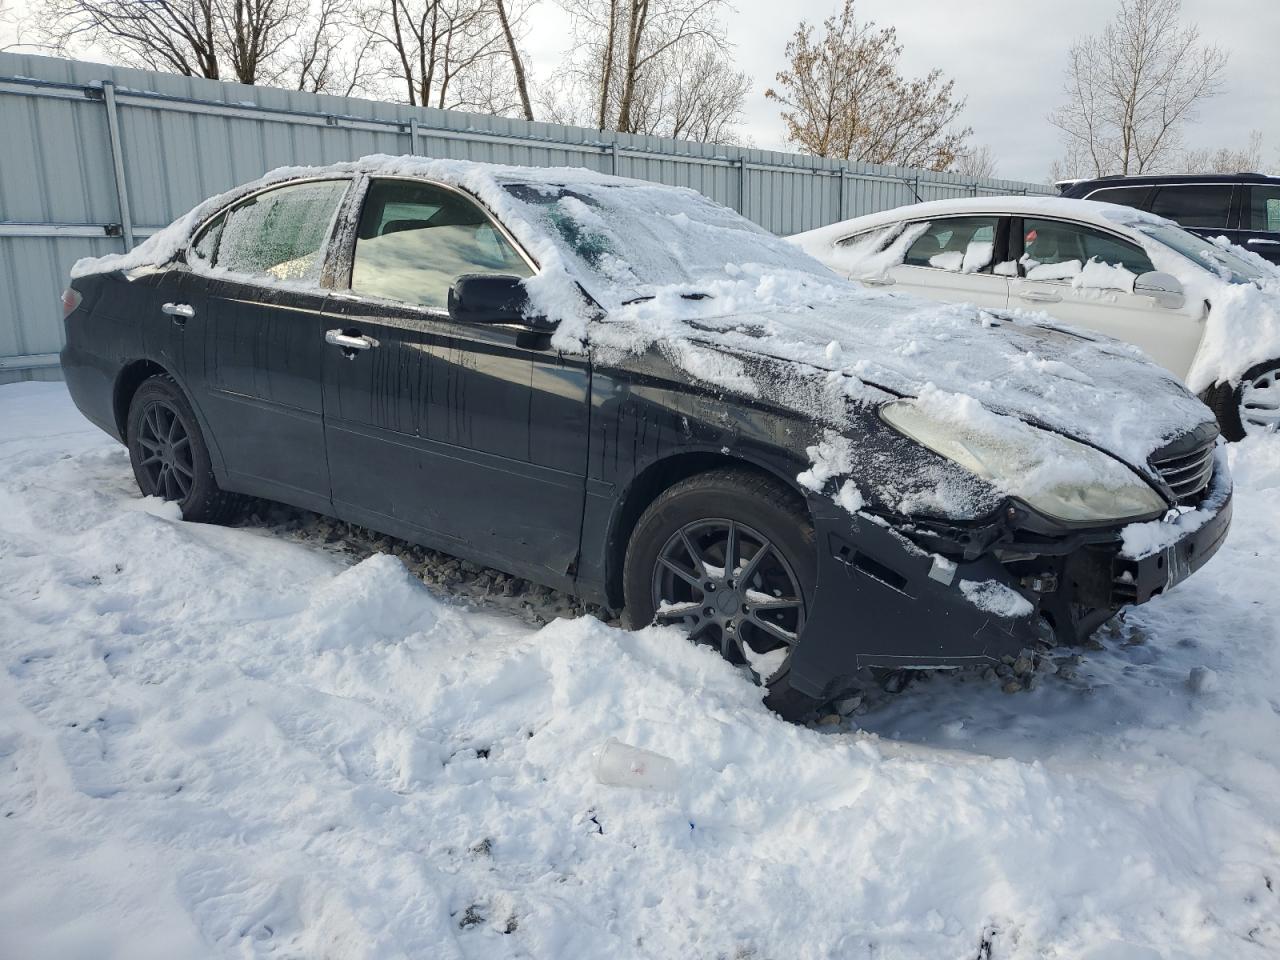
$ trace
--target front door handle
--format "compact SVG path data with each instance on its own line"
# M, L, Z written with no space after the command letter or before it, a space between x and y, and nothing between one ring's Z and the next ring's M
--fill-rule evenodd
M179 303L167 302L162 305L161 309L163 313L174 318L176 323L180 323L195 316L195 311L193 307L187 304Z
M1018 294L1019 299L1031 302L1061 302L1062 296L1055 292L1030 290Z
M363 335L350 335L345 333L340 329L332 329L325 332L325 339L327 343L340 347L345 351L363 351L379 345L377 340L371 337Z
M853 278L866 285L873 286L886 286L895 284L896 282L892 277L886 276L869 276Z

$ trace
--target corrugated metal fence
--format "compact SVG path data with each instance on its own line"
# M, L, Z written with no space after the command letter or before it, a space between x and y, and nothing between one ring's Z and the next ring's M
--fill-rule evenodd
M694 188L782 235L918 200L995 193L1050 192L1046 186L1001 180L974 181L955 174L835 161L779 152L705 144L251 86L27 55L0 54L0 382L29 377L56 377L61 330L57 300L71 263L80 257L120 252L204 199L280 165L329 163L373 153L405 153L539 166L570 165Z

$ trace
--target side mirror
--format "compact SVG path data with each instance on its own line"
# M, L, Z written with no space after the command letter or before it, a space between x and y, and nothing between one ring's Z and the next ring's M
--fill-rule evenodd
M555 326L544 318L530 315L528 294L522 278L507 275L471 274L458 277L450 289L448 296L448 311L453 320L475 324L514 325L546 332Z
M1186 298L1183 287L1179 280L1170 274L1159 272L1147 272L1136 278L1134 289L1135 294L1151 297L1158 305L1171 309L1180 309L1185 303Z

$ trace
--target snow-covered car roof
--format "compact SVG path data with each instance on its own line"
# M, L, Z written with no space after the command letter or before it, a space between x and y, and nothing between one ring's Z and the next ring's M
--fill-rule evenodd
M128 254L77 263L73 275L166 264L179 254L201 222L241 196L288 179L361 173L426 178L467 191L487 207L539 265L535 276L525 281L532 309L558 323L551 345L611 363L655 348L694 381L790 409L816 421L839 426L848 423L847 403L877 404L898 395L944 394L970 399L990 413L1028 420L1108 450L1142 471L1152 453L1175 437L1213 420L1208 410L1132 346L1064 330L1046 320L1000 320L977 308L873 292L838 276L806 253L695 191L570 168L523 168L453 160L377 156L321 168L286 168L206 202ZM785 376L774 366L761 373L761 360L787 361Z
M843 221L791 236L788 241L845 274L858 274L858 264L875 260L873 273L891 267L892 255L905 255L908 238L883 253L857 249L860 245L842 246L844 240L906 222L920 223L942 217L968 215L1052 217L1082 223L1115 233L1141 247L1157 270L1175 276L1191 300L1208 303L1210 314L1201 347L1185 381L1190 389L1198 393L1218 383L1234 383L1255 364L1280 358L1280 269L1254 253L1229 243L1224 237L1208 242L1184 230L1175 222L1130 207L1096 201L1058 197L1013 195L940 200L899 207Z

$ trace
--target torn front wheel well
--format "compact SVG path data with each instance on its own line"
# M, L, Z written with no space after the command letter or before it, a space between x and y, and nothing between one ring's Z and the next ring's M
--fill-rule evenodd
M639 518L654 500L674 485L693 476L718 469L730 468L752 472L776 481L801 508L808 512L807 502L790 477L784 477L751 461L724 454L705 452L692 452L667 457L648 466L633 479L614 514L607 545L606 589L609 606L619 610L624 606L623 569L628 545Z

